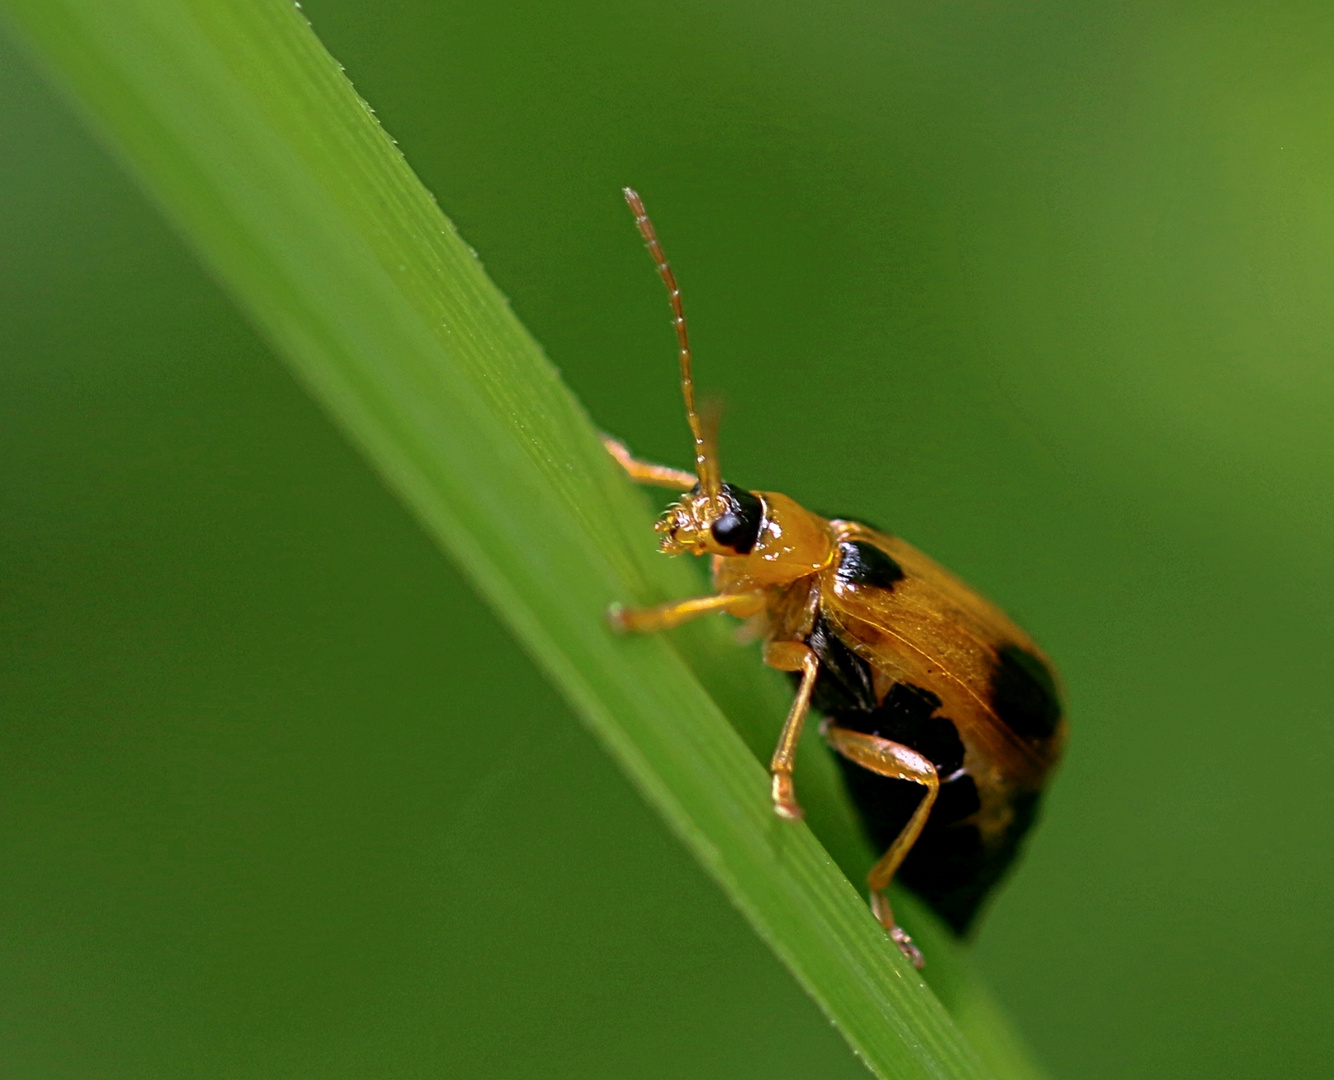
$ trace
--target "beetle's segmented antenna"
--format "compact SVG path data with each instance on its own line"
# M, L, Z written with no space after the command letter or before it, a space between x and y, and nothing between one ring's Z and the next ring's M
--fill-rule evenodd
M712 503L720 495L721 478L716 449L716 426L713 439L708 437L696 407L692 371L692 359L683 307L677 282L639 195L634 189L627 187L623 189L624 197L635 215L635 221L667 290L674 317L673 322L678 338L682 389L689 424L694 441L696 468L702 491Z

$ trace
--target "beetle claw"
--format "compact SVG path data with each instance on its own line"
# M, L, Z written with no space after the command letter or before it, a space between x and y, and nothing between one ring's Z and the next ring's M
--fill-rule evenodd
M882 892L872 890L870 899L872 912L885 930L890 938L915 968L921 970L926 962L922 953L913 942L909 934L898 925L894 918L887 899Z
M900 950L916 969L920 970L924 967L925 961L923 954L916 946L909 935L900 927L896 925L889 929L889 936L896 944Z

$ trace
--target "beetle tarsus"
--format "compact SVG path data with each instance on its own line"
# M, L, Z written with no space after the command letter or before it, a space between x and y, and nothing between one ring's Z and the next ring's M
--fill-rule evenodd
M889 935L901 951L917 970L921 970L925 964L924 957L920 950L916 947L911 938L904 930L896 925L890 929Z
M772 777L772 798L774 811L778 816L787 820L795 821L803 818L804 812L796 799L792 777L786 773L775 772Z
M916 969L921 970L925 963L924 957L911 938L895 921L888 899L883 893L873 889L870 894L870 904L873 913L900 950Z

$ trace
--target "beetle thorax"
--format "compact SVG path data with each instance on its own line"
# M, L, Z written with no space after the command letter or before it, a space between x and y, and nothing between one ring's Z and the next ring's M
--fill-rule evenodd
M824 569L832 562L836 551L836 541L826 521L802 507L789 497L778 493L757 492L763 508L763 517L753 545L746 555L720 558L714 565L714 580L720 591L739 592L783 586Z

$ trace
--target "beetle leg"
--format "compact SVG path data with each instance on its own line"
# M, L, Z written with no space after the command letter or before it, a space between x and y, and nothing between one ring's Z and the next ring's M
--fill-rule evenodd
M795 796L792 776L796 749L809 707L820 663L814 651L802 642L792 641L767 642L764 651L764 660L767 665L781 671L802 673L802 677L770 764L774 810L781 817L791 820L799 820L804 814Z
M668 629L705 614L722 611L744 618L760 613L764 605L763 598L756 594L738 593L724 593L709 596L690 598L641 609L626 608L619 604L613 604L608 608L607 617L613 629L622 632L651 632Z
M892 878L921 833L939 791L939 779L934 765L921 754L904 745L882 738L829 724L824 733L831 747L855 763L876 773L890 778L914 781L925 786L927 790L909 821L868 875L871 905L873 912L903 953L920 970L925 960L908 935L895 922L886 893Z
M625 444L614 438L604 434L602 438L603 445L634 481L642 483L684 491L690 491L698 482L695 474L669 467L650 463L634 458Z

